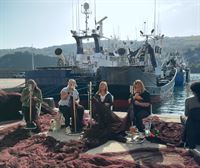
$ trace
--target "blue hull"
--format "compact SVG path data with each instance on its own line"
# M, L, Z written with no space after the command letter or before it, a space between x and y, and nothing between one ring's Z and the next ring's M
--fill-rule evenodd
M175 78L175 86L184 86L185 82L185 72L183 71L178 71Z

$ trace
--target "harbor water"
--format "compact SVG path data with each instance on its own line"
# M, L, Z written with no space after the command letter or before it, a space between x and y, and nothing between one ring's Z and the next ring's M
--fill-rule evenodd
M190 74L190 83L189 83L184 86L178 86L174 87L174 91L172 96L170 97L165 101L159 104L155 104L153 107L153 113L160 114L166 113L175 114L180 114L178 115L184 114L185 103L185 99L193 94L191 93L190 88L190 84L195 81L200 81L200 74Z

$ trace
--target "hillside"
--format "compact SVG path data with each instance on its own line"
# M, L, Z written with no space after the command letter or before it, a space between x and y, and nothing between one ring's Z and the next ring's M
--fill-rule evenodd
M16 52L13 54L7 54L1 57L0 60L0 77L4 77L4 78L8 77L12 77L16 75L17 73L26 71L32 69L32 66L36 67L49 66L56 66L57 60L57 58L55 57L51 57L40 54L34 54L30 53L27 51L23 52ZM34 64L32 64L32 59L34 60Z
M28 47L13 49L6 49L0 50L0 70L4 69L27 70L31 69L32 67L32 53L34 56L34 61L35 67L46 66L55 66L57 61L56 57L54 52L57 47L62 48L65 57L70 56L74 54L76 50L76 45L74 44L65 44L67 45L53 46L39 49L35 48ZM163 56L164 56L168 53L178 51L187 61L191 69L191 72L196 72L200 73L200 36L190 36L188 37L165 37L163 41ZM131 43L133 49L137 48L141 42L142 41L133 41L132 45ZM103 41L101 45L105 46L108 44L108 41ZM120 45L123 43L119 41Z

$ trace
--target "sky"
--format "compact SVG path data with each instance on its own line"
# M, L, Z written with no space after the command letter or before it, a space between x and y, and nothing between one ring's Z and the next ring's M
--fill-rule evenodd
M70 30L84 30L85 26L84 23L85 19L81 12L81 5L87 2L90 4L89 28L94 29L94 20L98 21L105 16L109 17L103 22L103 32L106 37L116 36L123 40L140 40L141 38L139 32L141 30L149 33L154 26L154 19L157 32L169 37L180 36L200 35L200 0L156 0L156 6L155 4L155 0L0 0L0 49L7 49L23 47L29 47L42 48L57 45L75 43L75 41L71 35ZM154 15L154 11L156 11L156 15Z

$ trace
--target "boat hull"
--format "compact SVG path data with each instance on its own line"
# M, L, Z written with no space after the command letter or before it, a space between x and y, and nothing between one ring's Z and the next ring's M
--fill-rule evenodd
M175 86L183 86L184 85L186 80L184 79L186 79L185 74L186 76L185 71L178 71L175 78Z
M63 88L67 86L67 84L68 80L73 78L74 79L77 81L78 87L79 88L77 88L80 94L81 98L82 101L83 99L83 102L87 102L88 98L88 87L89 81L95 81L95 77L94 74L91 73L83 74L79 72L75 69L61 68L63 69L57 68L50 68L48 69L41 69L37 70L27 71L26 74L25 80L31 79L35 80L38 86L42 91L43 97L53 97L54 99L56 104L57 104L60 98L60 92L62 89Z
M139 79L143 81L146 88L150 93L151 97L151 103L158 103L164 100L168 97L173 93L174 83L174 77L169 82L162 86L157 86L156 80L156 76L152 73L147 73L143 72L140 68L131 66L122 67L100 67L96 74L88 73L83 73L77 72L72 69L45 69L30 71L26 72L26 80L30 79L34 79L42 91L43 97L53 97L56 103L60 100L60 93L61 89L67 85L67 81L71 78L75 79L78 85L77 89L79 92L82 104L88 109L88 87L90 80L93 85L93 96L98 89L98 84L99 86L100 81L104 80L108 82L109 87L109 91L113 94L114 98L114 110L127 110L128 106L128 100L130 93L131 87L133 84L134 80Z
M160 103L160 102L165 100L171 96L173 92L175 81L175 73L168 82L161 86L158 86L157 79L157 75L156 77L155 73L143 72L143 70L141 67L129 66L125 66L123 67L100 67L97 73L97 79L99 79L107 81L109 86L109 91L113 94L114 98L114 104L115 110L123 110L128 108L128 99L132 89L131 86L132 86L134 81L139 79L143 81L145 87L149 92L151 96L151 101L153 104L156 103Z

